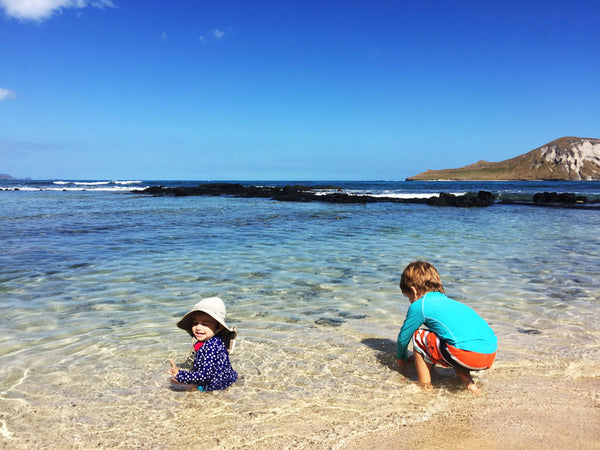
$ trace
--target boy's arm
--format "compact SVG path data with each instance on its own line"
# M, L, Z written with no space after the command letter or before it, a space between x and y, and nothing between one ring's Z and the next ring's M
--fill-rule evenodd
M424 323L425 319L421 310L421 300L418 300L411 304L407 312L406 317L397 339L396 356L398 360L407 360L407 347L414 332Z

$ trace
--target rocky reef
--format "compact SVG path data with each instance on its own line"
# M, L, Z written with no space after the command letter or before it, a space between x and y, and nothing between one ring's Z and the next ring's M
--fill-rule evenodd
M481 190L476 193L467 193L463 195L444 193L428 198L408 198L386 197L350 194L335 186L309 186L297 185L275 186L247 186L237 183L207 183L192 187L172 187L154 186L141 190L134 190L133 193L141 195L182 197L187 196L227 196L241 198L264 198L276 201L299 202L319 202L343 204L394 203L426 204L432 206L471 207L487 207L497 202L496 197L490 192ZM545 193L535 194L532 201L504 199L499 203L557 207L571 207L584 206L589 209L595 209L599 207L590 206L587 198L570 193Z
M458 196L451 194L440 193L439 197L402 199L394 197L383 197L367 195L358 195L346 193L334 186L317 186L287 185L282 187L274 186L246 186L236 183L209 183L199 185L195 187L172 187L154 186L141 190L135 190L131 192L138 194L158 196L228 196L246 198L266 198L278 201L301 202L311 202L315 201L329 203L352 204L362 204L382 202L427 204L437 206L483 207L491 205L496 199L490 192L481 191L476 194L466 194Z

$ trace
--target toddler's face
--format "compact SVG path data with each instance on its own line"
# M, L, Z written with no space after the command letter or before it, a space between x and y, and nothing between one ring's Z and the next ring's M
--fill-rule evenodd
M206 313L202 312L194 312L192 316L192 332L197 339L202 342L207 341L213 337L221 328L219 323L212 317Z

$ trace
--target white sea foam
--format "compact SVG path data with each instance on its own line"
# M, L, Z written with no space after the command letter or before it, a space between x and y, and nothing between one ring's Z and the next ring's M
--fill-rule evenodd
M92 186L103 185L107 185L111 183L110 181L93 181L85 182L78 181L72 183L78 186Z
M390 192L386 193L376 194L371 194L372 197L386 198L384 197L403 199L422 199L426 198L437 197L440 193L399 193ZM460 196L465 194L465 192L458 192L454 193L450 193L453 195Z
M29 186L18 186L4 187L4 189L12 190L17 189L21 191L74 191L113 192L129 192L133 188L129 186L119 186L104 184L79 184L70 186L66 184L60 187L43 186L39 187Z
M14 433L13 433L8 430L6 422L2 420L1 422L0 420L0 436L1 436L6 439L11 439Z
M378 193L373 193L369 191L350 190L346 191L342 191L346 194L353 196L366 196L376 198L412 199L426 199L439 196L439 193L427 192L411 192L385 191ZM315 193L316 196L321 196L340 192L336 190L323 190ZM460 196L466 194L466 192L453 192L452 195Z
M24 181L22 182L17 180L17 182L10 182L0 185L0 190L38 191L81 191L104 192L127 192L134 188L142 189L148 186L143 186L144 182L139 180L121 180L109 181L103 180L73 181L59 180L47 182L43 181Z
M137 184L143 183L143 181L135 180L137 181L114 181L115 184L120 184L124 185Z

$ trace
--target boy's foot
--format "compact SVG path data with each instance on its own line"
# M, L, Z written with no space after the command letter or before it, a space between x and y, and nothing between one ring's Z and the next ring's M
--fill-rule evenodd
M425 391L429 391L433 390L432 384L430 383L423 383L417 382L417 383L421 389Z
M473 382L466 385L465 389L471 391L474 395L478 396L478 397L483 395L483 394L479 387L478 388L474 382Z

